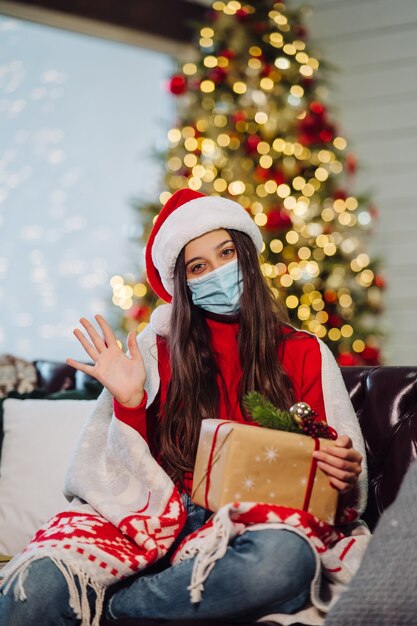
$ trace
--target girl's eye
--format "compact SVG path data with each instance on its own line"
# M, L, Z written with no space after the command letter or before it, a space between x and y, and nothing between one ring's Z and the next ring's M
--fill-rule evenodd
M191 272L193 273L197 273L201 272L204 267L205 266L201 263L200 263L193 266L192 265Z
M234 254L235 250L234 248L227 248L223 250L222 251L222 256L227 256L225 257L232 256Z

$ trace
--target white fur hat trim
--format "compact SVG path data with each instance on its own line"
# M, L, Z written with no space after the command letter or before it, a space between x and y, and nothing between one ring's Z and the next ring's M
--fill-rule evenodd
M183 247L190 241L210 231L223 228L237 230L249 234L260 254L264 242L261 233L258 227L242 206L236 202L219 196L204 196L192 200L180 206L169 215L159 229L152 246L152 259L159 273L164 287L169 294L173 295L173 277L176 260Z

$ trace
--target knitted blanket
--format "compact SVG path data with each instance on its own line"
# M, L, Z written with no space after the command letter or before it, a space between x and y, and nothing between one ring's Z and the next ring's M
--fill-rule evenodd
M112 584L144 569L167 553L185 522L185 513L179 492L168 476L152 456L146 443L134 428L118 420L113 413L113 398L105 389L98 400L95 409L84 426L67 474L65 493L70 502L69 508L55 516L37 532L31 543L2 570L2 591L7 594L13 585L19 600L25 600L24 580L27 569L33 561L48 556L59 567L68 584L71 605L82 626L98 626L102 612L105 589ZM190 589L190 602L198 602L204 590L204 582L236 533L268 527L285 528L302 535L311 545L316 555L316 573L311 590L311 606L303 618L304 623L320 624L335 596L334 592L347 583L358 566L367 536L358 527L356 536L346 536L309 514L281 507L251 503L234 503L224 507L200 530L187 538L174 555L173 564L187 558L195 558ZM358 425L337 367L332 362L327 351L323 350L323 383L328 404L325 412L333 418L329 423L338 430L343 421L347 425L343 430L352 436L355 447L362 452L363 444ZM148 402L152 402L158 387L158 374L155 356L155 331L150 327L138 339L147 371ZM366 475L358 494L358 509L351 512L354 519L365 504ZM96 592L96 605L92 618L87 596L89 586ZM284 624L300 620L295 616L284 616L278 620ZM331 585L323 596L323 591L329 581Z
M264 529L285 529L296 533L309 543L316 557L316 572L311 585L310 605L303 611L305 624L321 624L325 615L358 568L369 537L367 530L359 525L354 534L347 536L324 521L304 511L276 505L249 502L241 503L235 502L224 506L200 529L185 538L176 551L171 560L174 565L188 558L195 558L189 589L191 602L200 602L204 589L204 583L218 559L223 557L231 540L239 533ZM296 623L300 620L299 613L295 615L268 615L268 621L277 621L280 625Z
M98 626L102 610L105 589L115 582L144 569L165 554L181 530L186 516L179 492L168 476L150 454L148 446L136 431L115 418L112 413L112 396L105 390L98 399L95 409L84 426L68 472L65 491L71 502L67 510L56 515L38 531L30 544L1 571L3 593L7 593L14 582L15 592L20 600L25 600L24 581L26 571L32 561L49 556L62 572L68 583L71 605L82 626ZM87 593L87 587L92 587L97 595L94 620L91 619ZM79 579L80 593L75 583L75 576Z

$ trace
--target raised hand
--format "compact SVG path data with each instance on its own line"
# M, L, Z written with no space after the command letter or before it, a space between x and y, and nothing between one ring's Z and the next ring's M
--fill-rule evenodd
M74 334L85 350L87 354L95 365L87 365L69 358L65 360L67 364L95 378L104 385L119 403L129 407L137 406L143 399L146 374L143 359L136 341L136 331L131 331L128 336L129 357L120 349L115 336L109 325L101 315L96 315L95 318L102 332L102 337L92 323L85 318L81 318L80 322L87 334L88 339L79 328L73 330Z
M359 452L354 449L351 439L346 435L342 435L335 441L322 450L314 452L313 455L317 460L317 464L327 475L332 485L341 493L346 493L352 489L356 484L361 470L362 457Z

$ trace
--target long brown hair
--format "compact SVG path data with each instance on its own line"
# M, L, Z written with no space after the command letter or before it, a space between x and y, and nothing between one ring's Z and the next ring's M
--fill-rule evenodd
M217 384L218 368L211 344L210 333L204 312L193 304L187 284L183 249L178 257L174 272L174 284L173 305L168 341L170 353L171 377L168 388L166 402L161 411L159 442L161 462L176 484L182 484L184 473L193 471L201 420L207 418L217 418L219 411L219 392ZM239 265L243 279L243 292L240 300L238 346L242 372L238 390L243 415L242 397L250 391L256 390L280 408L287 408L292 404L294 397L292 384L278 359L278 346L283 339L282 325L287 319L281 306L275 299L265 281L260 269L257 251L250 237L241 231L228 230L235 245Z

